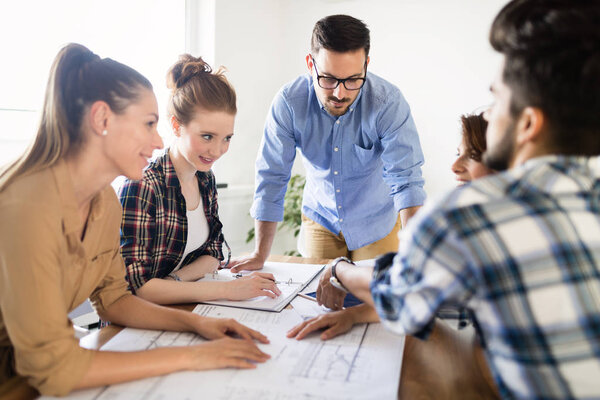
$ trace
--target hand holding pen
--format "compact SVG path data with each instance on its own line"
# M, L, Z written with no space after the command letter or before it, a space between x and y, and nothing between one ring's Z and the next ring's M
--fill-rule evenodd
M282 294L277 286L277 282L273 274L261 272L253 272L247 275L234 275L237 279L234 280L228 283L228 289L230 290L228 298L232 300L241 300L261 296L266 296L271 298L275 298Z
M268 273L262 273L265 277L270 276L266 279L270 279L276 284L284 284L289 285L298 284L302 284L302 282L296 282L292 280L292 278L287 279L289 280L276 280L274 276L272 274ZM238 278L242 278L249 275L245 275L241 272L234 275L233 275L236 279Z

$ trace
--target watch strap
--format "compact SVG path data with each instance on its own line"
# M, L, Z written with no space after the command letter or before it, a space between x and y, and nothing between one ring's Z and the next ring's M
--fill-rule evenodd
M336 268L339 263L343 261L353 265L355 265L351 260L346 257L338 257L332 262L331 271L330 283L335 287L348 293L349 292L342 283L337 276L336 272Z

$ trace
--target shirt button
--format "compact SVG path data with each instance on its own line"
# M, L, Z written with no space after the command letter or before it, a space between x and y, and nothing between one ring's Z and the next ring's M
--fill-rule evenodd
M343 207L340 205L339 204L338 209L341 209Z
M338 221L343 222L343 218L342 218Z
M338 120L337 119L336 124L340 124L340 121Z
M334 175L338 175L338 171L334 171Z
M336 192L339 193L340 193L340 189L336 189Z
M337 147L335 147L334 150L336 152L340 149Z

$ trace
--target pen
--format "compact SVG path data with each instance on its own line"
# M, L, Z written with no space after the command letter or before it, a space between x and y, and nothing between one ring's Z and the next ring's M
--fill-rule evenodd
M280 281L269 278L265 278L277 284L285 284L289 285L296 284L302 284L302 282L294 282L291 277L289 280L285 281ZM233 274L234 278L241 278L248 275L244 275L241 273L237 273L239 274L234 275Z
M316 302L317 302L316 298L306 295L302 293L298 293L298 297L299 296L306 299Z

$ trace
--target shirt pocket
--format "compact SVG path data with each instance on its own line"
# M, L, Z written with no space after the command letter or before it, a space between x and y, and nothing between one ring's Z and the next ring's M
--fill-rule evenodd
M87 299L95 289L103 280L110 268L114 253L114 249L107 250L98 252L84 261L84 269L82 273L74 283L77 288L76 295L74 301L75 306Z
M375 169L378 164L379 150L378 152L375 144L371 144L369 148L362 147L358 144L353 144L352 151L355 159L351 164L351 168L353 172L358 173L367 173Z

